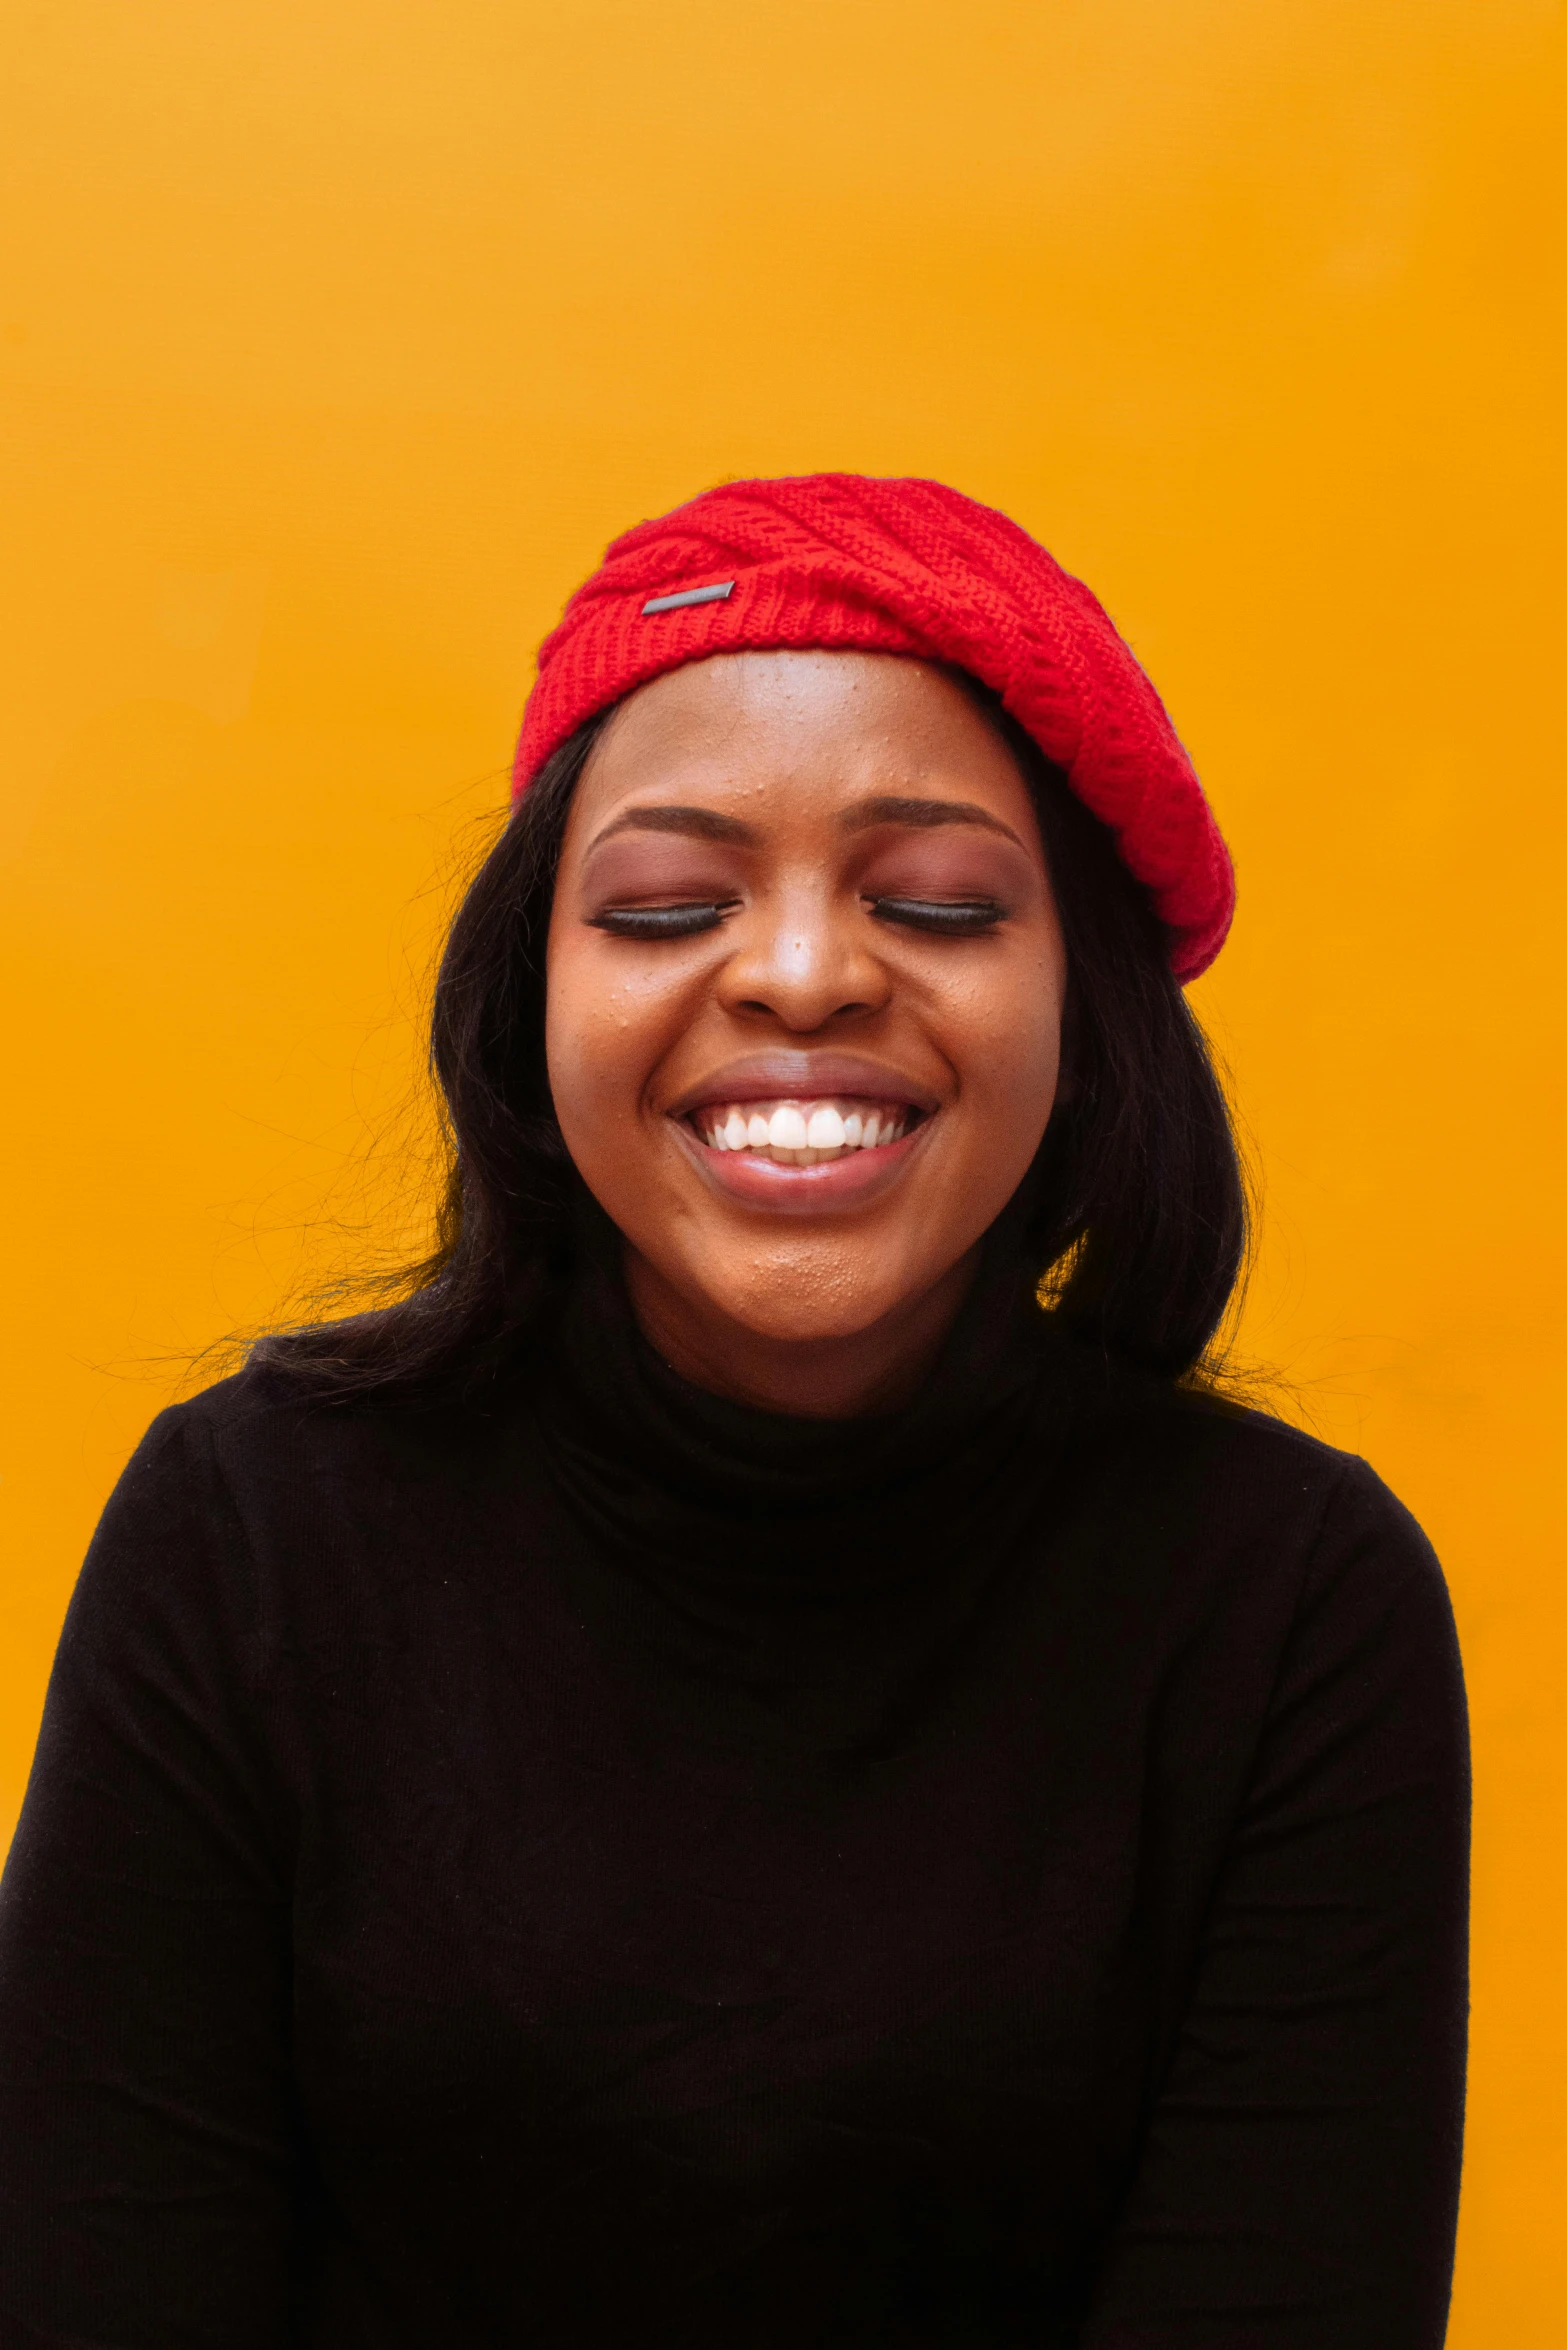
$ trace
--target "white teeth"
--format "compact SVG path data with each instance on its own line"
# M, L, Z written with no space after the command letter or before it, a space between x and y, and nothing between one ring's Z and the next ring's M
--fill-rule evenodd
M780 1102L767 1107L756 1105L717 1106L696 1116L697 1130L708 1146L718 1152L750 1151L765 1153L774 1163L810 1166L844 1156L855 1150L889 1145L903 1136L909 1115L900 1108L817 1100Z

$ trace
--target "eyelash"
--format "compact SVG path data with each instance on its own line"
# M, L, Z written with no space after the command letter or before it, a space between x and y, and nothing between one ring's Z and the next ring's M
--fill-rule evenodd
M942 901L887 897L866 900L872 917L941 936L954 937L977 936L994 929L1003 918L1005 909L995 900Z
M1004 916L1004 908L995 900L941 901L878 896L864 901L873 918L939 936L956 937L977 936L994 929ZM592 919L592 925L616 936L647 942L684 939L713 930L739 900L697 902L661 907L607 909Z
M739 900L713 901L657 907L608 909L592 918L592 925L620 937L644 941L681 939L712 930Z

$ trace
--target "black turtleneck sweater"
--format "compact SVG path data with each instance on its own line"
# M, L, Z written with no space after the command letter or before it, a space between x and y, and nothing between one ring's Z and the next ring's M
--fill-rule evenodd
M699 1395L651 1357L613 1285L594 1276L524 1371L480 1405L401 1410L302 1403L276 1373L250 1372L159 1418L112 1498L70 1610L0 1910L0 2350L440 2350L1065 2345L1091 2350L1426 2350L1442 2341L1457 2187L1464 2029L1466 1754L1459 1664L1441 1575L1414 1523L1363 1465L1266 1419L1118 1372L978 1299L917 1405L885 1422L780 1421Z

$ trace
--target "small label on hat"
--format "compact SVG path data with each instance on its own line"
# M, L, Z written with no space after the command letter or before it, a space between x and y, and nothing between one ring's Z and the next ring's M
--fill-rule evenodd
M641 608L641 615L645 617L680 608L725 600L730 596L736 583L731 581L685 590L649 599Z

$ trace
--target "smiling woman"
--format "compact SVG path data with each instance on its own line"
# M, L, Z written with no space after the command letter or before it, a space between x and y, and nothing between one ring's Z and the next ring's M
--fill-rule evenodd
M1462 1692L1442 1578L1419 1532L1366 1467L1225 1400L1204 1366L1242 1260L1246 1217L1224 1101L1180 986L1222 943L1232 897L1224 848L1163 708L1094 601L1013 525L934 484L825 479L731 485L619 540L544 647L518 758L516 811L458 915L437 986L433 1047L454 1146L439 1249L382 1311L273 1336L242 1375L158 1421L111 1502L72 1606L0 1918L0 2312L19 2343L744 2345L1055 2344L1086 2350L1435 2350L1445 2326L1462 2105L1466 1771Z
M835 1414L883 1407L915 1389L972 1278L979 1244L1034 1162L1055 1097L1066 964L1037 821L1021 771L995 726L939 671L884 654L787 651L725 654L660 677L620 707L593 745L566 826L549 935L546 1040L552 1093L571 1160L624 1239L626 1277L639 1320L667 1359L689 1376L774 1410Z

